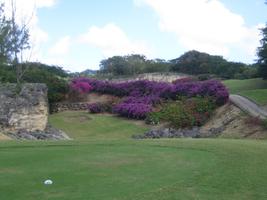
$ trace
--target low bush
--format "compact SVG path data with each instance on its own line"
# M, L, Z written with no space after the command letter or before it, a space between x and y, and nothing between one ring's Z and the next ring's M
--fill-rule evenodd
M108 113L112 112L112 103L110 102L106 102L108 103L96 103L88 104L88 109L90 113L99 113L110 112Z
M163 113L161 112L152 112L148 114L145 120L146 124L156 125L160 123L163 118Z
M262 124L261 124L264 129L267 130L267 119L263 119L262 122Z
M152 124L157 124L161 121L164 121L169 122L172 127L177 128L183 128L187 127L200 126L204 124L210 116L213 111L216 107L214 102L212 99L205 97L207 98L199 97L195 97L186 100L173 102L170 102L164 105L162 109L158 112L154 112L150 113L146 119L146 122Z

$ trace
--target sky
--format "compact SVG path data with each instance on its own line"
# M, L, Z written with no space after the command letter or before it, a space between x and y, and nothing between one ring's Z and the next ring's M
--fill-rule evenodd
M24 59L28 61L36 61L52 65L57 65L68 71L79 72L88 69L99 69L100 61L109 57L117 55L144 54L148 59L161 58L167 60L176 58L190 50L196 50L214 55L221 55L228 60L249 63L255 63L257 46L260 46L259 40L261 39L260 30L267 22L267 5L264 4L264 0L74 0L14 0L16 5L16 19L18 24L26 23L30 32L31 49L25 53ZM0 0L5 3L7 16L10 12L10 0Z

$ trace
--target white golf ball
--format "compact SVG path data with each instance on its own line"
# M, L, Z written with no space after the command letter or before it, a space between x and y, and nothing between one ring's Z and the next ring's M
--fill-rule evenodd
M48 179L49 180L45 180L44 183L45 185L49 185L53 184L53 181Z

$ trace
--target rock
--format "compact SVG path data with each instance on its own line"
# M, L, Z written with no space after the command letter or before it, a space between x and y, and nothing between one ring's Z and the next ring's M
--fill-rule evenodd
M48 117L48 107L47 92L47 88L45 84L34 83L34 84L27 83L22 85L19 91L15 84L0 84L0 132L10 137L15 139L26 140L53 140L70 139L65 133L52 127L47 125Z
M57 129L50 126L47 126L45 130L41 131L40 130L32 131L28 131L24 129L18 130L19 131L4 133L8 136L14 139L25 140L70 140L70 139L67 135L67 134L62 131Z
M172 128L156 129L153 129L146 132L142 135L134 135L133 138L136 139L153 138L176 138L187 137L196 138L201 137L201 133L199 131L199 127L194 127L191 129L181 129L177 130Z
M16 87L16 84L0 84L0 131L5 132L9 132L21 130L33 131L38 130L44 130L46 127L48 119L48 109L47 92L47 88L45 84L27 84L22 85L20 93Z

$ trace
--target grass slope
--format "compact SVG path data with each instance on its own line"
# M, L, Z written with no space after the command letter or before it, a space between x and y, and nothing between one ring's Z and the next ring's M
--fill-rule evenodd
M223 82L229 90L231 94L239 94L247 97L253 100L259 104L262 105L267 105L267 80L263 80L258 78L257 79L253 79L237 80L227 80Z
M77 112L67 112L50 116L50 122L69 133L76 140L56 142L35 142L1 141L0 146L0 199L7 200L33 200L37 199L52 200L87 200L125 200L142 199L146 200L201 199L205 200L222 199L267 199L267 186L267 145L266 141L233 140L213 139L134 140L128 139L130 135L147 129L147 127L136 125L132 122L108 116L93 115ZM43 186L42 181L50 177L55 183L49 186ZM84 120L89 117L92 120Z

